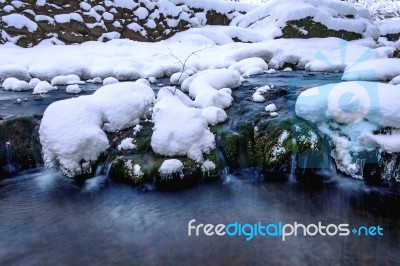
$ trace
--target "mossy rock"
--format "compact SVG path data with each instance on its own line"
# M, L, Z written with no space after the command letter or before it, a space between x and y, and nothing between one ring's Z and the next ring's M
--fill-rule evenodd
M297 170L315 168L319 168L320 162L323 155L323 141L318 132L313 127L303 120L297 119L288 119L281 121L274 121L272 120L258 124L254 139L255 139L255 153L258 166L262 167L266 171L270 172L289 173L291 170L294 162Z
M9 176L19 171L33 168L43 163L41 156L41 147L38 135L38 120L30 116L28 117L20 117L0 122L0 176L3 177Z
M329 29L324 25L320 23L313 20L313 17L308 17L298 20L292 20L287 22L285 27L282 30L282 38L318 38L335 37L350 41L352 40L361 39L362 35L358 33L342 30L337 31L335 30Z

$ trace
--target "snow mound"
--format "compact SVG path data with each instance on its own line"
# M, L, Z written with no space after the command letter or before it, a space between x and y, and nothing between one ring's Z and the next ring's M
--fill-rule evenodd
M275 104L270 104L266 106L265 109L266 112L274 112L278 109L277 108Z
M396 77L391 80L389 84L395 85L399 85L400 83L400 75Z
M151 140L151 147L157 154L168 156L186 156L197 162L203 162L203 153L207 153L215 148L215 142L214 135L209 131L207 119L203 115L201 109L190 107L184 104L181 99L184 95L183 93L179 94L177 89L175 94L168 88L163 88L158 92L157 101L154 107L152 118L154 123L153 134Z
M34 32L37 30L38 26L36 23L25 16L20 14L12 14L8 15L2 16L2 21L5 23L6 27L13 27L17 29L20 29L25 28L30 32Z
M222 69L212 69L210 70L201 71L186 79L182 84L182 91L189 92L189 96L194 98L194 106L201 108L205 108L211 106L220 107L218 108L224 109L231 106L233 99L231 95L222 89L227 88L235 88L241 85L240 73L234 70Z
M334 149L332 153L340 170L352 176L362 178L362 166L352 156L362 151L367 151L377 147L383 152L395 152L400 151L397 138L397 133L400 128L400 107L398 103L400 99L399 87L382 83L368 82L363 81L361 82L345 82L337 84L331 84L319 87L309 89L301 93L297 100L295 109L298 116L315 124L323 134L327 135L332 141ZM385 127L393 129L393 133L376 133L381 127Z
M152 89L144 84L133 82L126 82L104 86L97 90L93 95L87 96L82 96L56 102L50 105L44 113L39 132L42 146L45 165L52 168L59 168L64 175L73 176L91 171L91 162L96 160L101 153L106 151L109 146L109 142L104 131L112 132L126 128L138 124L142 118L148 114L154 98L154 93Z
M4 89L4 90L17 91L24 91L29 90L31 89L29 85L26 81L22 81L12 77L8 78L6 78L3 83L2 86Z
M354 66L346 68L346 69L341 80L348 81L362 80L367 81L389 81L396 77L400 75L400 59L388 58L384 58L378 59L364 61Z
M263 59L259 58L247 58L230 66L229 69L231 69L235 70L239 72L243 75L248 77L249 76L254 75L261 74L268 70L268 65Z
M54 77L51 81L51 84L54 85L70 85L78 84L82 84L86 83L82 81L81 80L78 75L73 74L69 74L71 75L63 75Z
M131 150L136 148L136 145L132 142L134 142L134 139L132 138L126 138L121 141L121 144L117 146L117 148L119 151L124 150Z
M34 87L33 92L33 94L40 94L49 92L53 90L58 89L56 87L52 86L49 82L45 81L41 81Z
M216 125L216 124L224 122L227 118L227 115L225 111L220 108L212 106L211 106L202 110L202 114L203 116L207 121L209 125Z
M184 166L182 162L180 160L176 159L170 159L164 161L159 169L159 173L162 175L172 175L172 174L181 172Z
M23 66L15 64L3 64L5 65L0 65L0 83L4 80L9 77L12 77L21 80L27 81L31 79L30 75L27 68Z
M103 80L103 85L107 85L114 84L119 82L118 79L117 79L113 77L108 77Z
M66 88L66 93L73 94L77 94L81 93L81 87L80 89L79 85L75 84L71 85L68 85Z

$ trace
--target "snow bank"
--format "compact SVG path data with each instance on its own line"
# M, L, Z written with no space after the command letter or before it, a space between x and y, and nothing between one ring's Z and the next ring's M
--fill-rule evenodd
M196 107L203 108L211 106L220 107L218 108L224 109L231 106L233 99L231 95L222 89L227 88L235 88L241 85L240 73L234 70L222 69L217 69L215 70L208 70L202 71L188 78L183 82L181 87L184 92L189 92L189 96L195 98L194 103Z
M347 67L343 75L342 80L347 81L359 80L370 81L389 81L396 77L400 75L400 59L388 58L384 58L386 59L381 59L369 60L362 62L352 67Z
M152 119L154 123L153 134L151 140L151 147L156 153L167 156L187 156L197 162L203 161L203 153L207 153L215 148L215 142L214 135L209 131L207 119L203 115L201 109L187 106L181 99L186 96L177 90L174 95L170 88L162 88L157 95L157 102L154 107ZM188 98L184 101L191 102Z
M319 87L309 89L300 94L296 103L296 114L300 117L314 123L319 129L323 133L330 137L334 148L332 154L336 161L339 169L346 173L355 177L361 177L362 166L353 157L353 155L363 151L379 147L381 151L391 152L398 151L399 146L397 140L397 131L400 127L400 107L398 103L400 99L399 87L382 83L368 82L344 82L337 84L331 84ZM383 134L374 133L382 127L386 127L394 129L392 137L390 132Z
M133 126L139 123L141 118L148 114L149 108L153 102L154 94L153 90L149 87L143 84L134 82L125 82L106 86L100 88L92 95L69 99L56 102L50 105L44 113L39 132L43 151L44 162L47 167L59 167L62 173L68 176L78 175L90 171L90 162L96 160L99 155L107 150L109 143L107 136L104 131L111 132Z
M12 77L21 80L27 81L31 78L27 68L25 66L14 64L7 64L3 65L0 65L0 82L4 80L9 77Z

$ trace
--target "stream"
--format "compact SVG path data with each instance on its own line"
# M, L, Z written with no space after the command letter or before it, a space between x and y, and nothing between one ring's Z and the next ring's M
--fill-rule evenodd
M297 182L295 177L284 180L270 180L261 173L259 169L242 167L236 171L226 170L217 178L175 191L159 191L152 183L136 188L114 182L103 174L84 181L79 182L42 167L21 172L10 178L0 180L0 265L126 265L215 265L220 264L251 265L396 265L400 260L399 244L400 236L400 201L399 190L395 185L389 186L367 185L361 180L357 180L341 175L332 167L321 173L321 182ZM329 74L294 71L253 77L248 79L234 92L235 104L227 111L229 120L223 125L233 131L243 121L266 119L262 109L273 101L279 108L278 120L294 116L294 103L299 92L310 87L339 81L342 74ZM383 235L368 236L351 233L347 236L289 236L284 242L280 237L256 236L248 242L245 236L188 236L188 222L196 218L196 224L227 224L235 222L254 224L258 222L269 223L336 224L349 224L349 229L374 226L383 227ZM71 97L61 89L42 97L38 96L33 97L30 92L17 93L0 91L0 115L2 119L22 115L41 115L50 102ZM275 87L278 98L269 99L264 103L254 103L249 100L255 87L271 84ZM100 86L92 84L82 86L84 95L92 93ZM26 99L20 104L16 104L16 99ZM167 79L158 81L167 85Z

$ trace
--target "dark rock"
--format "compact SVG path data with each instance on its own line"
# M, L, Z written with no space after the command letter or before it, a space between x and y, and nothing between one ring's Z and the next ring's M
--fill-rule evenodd
M308 17L303 19L297 20L288 21L285 26L282 30L282 38L318 38L335 37L350 41L351 40L361 39L362 38L361 34L349 31L340 30L338 31L329 29L324 25L318 22L314 21L312 17Z
M39 121L32 117L18 117L10 120L0 121L0 177L6 177L23 170L36 167L42 164L41 151L41 147L38 136Z

